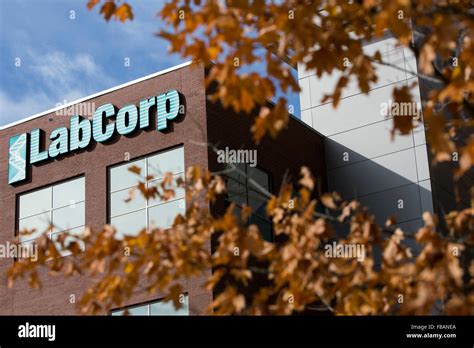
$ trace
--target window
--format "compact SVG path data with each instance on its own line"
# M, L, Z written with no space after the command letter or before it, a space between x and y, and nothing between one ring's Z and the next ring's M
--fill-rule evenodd
M146 199L138 192L134 195L133 199L127 202L130 191L138 185L139 180L143 181L149 177L153 178L146 182L147 187L158 186L165 173L169 172L173 174L174 181L180 177L184 180L184 149L181 147L113 167L109 170L110 184L109 205L110 223L117 229L116 238L121 238L125 235L135 235L144 228L150 229L155 228L170 228L177 214L185 214L185 193L183 188L169 187L175 189L175 198L163 202L159 197ZM141 177L129 171L129 168L134 166L141 169Z
M244 204L252 208L252 214L249 219L248 223L257 225L264 239L271 242L273 238L271 223L267 217L266 212L266 208L267 198L265 193L270 191L270 179L269 174L260 169L255 167L251 167L247 164L234 164L238 169L232 171L230 166L228 169L226 183L227 181L227 201L237 204L238 213L240 213L240 207Z
M36 191L20 195L19 201L18 231L22 232L26 230L35 232L28 234L20 234L19 238L20 242L25 244L32 243L42 234L47 231L51 240L57 240L58 235L67 231L73 235L82 233L85 225L85 177L80 178L49 186ZM71 253L66 250L59 252L64 256ZM75 238L70 237L71 240Z
M175 309L172 301L166 302L158 301L154 302L120 309L112 311L111 314L113 316L118 316L125 315L125 312L128 311L127 315L136 316L175 316L173 315L182 316L189 315L188 295L182 295L182 307L179 309Z

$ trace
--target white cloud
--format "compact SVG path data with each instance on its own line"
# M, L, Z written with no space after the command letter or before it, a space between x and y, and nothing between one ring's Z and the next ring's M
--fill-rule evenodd
M90 55L82 54L71 56L59 51L50 52L44 55L38 55L29 50L28 59L31 63L25 66L25 71L30 78L31 83L27 87L24 94L11 96L2 89L0 93L0 125L4 125L9 123L55 107L59 103L71 102L117 84L115 80L104 72L94 61Z
M53 104L52 100L48 96L43 93L39 93L32 95L28 94L23 94L20 99L14 99L2 91L0 91L0 126L7 124L32 115L46 109Z
M79 54L75 56L69 56L63 52L56 51L40 56L30 53L30 59L34 60L31 66L32 72L37 79L41 79L42 85L47 87L53 94L56 98L64 98L74 90L79 89L85 92L83 96L92 92L90 85L100 87L115 85L115 81L102 70L94 61L92 56L85 54Z

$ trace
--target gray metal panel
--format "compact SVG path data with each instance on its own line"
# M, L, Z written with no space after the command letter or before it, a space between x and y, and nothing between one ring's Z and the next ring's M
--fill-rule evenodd
M313 127L323 134L329 136L373 123L385 120L386 118L382 111L382 103L388 103L392 95L392 91L395 86L405 85L405 81L401 83L371 91L368 95L359 94L355 96L341 100L336 110L330 103L312 109Z
M427 149L425 145L422 145L415 147L415 152L417 165L418 177L418 181L422 181L430 178L430 174L428 156Z
M302 121L308 125L312 127L312 119L311 114L312 114L310 109L302 111L301 112L301 121Z
M300 89L301 87L300 96L300 105L301 111L308 109L311 107L310 87L309 82L309 78L304 78L299 81Z
M417 184L411 184L409 185L403 186L369 195L359 198L360 202L368 207L372 213L374 213L376 217L376 221L380 224L384 224L386 220L390 215L396 218L397 223L399 223L415 219L421 217L420 202L419 189Z
M329 188L340 192L346 199L363 196L369 194L408 184L417 182L416 165L413 148L405 150L361 162L347 166L328 171Z
M431 186L431 180L428 180L430 179L419 182L420 197L422 213L427 211L430 212L434 212L433 204L433 200Z
M379 64L374 66L378 75L378 80L370 86L371 90L406 80L404 56L402 48L383 53L382 54L382 60L395 66L393 67ZM321 101L325 95L332 94L342 73L338 72L335 72L330 75L324 73L319 79L315 74L309 77L311 93L311 106L314 107L321 105ZM351 76L347 85L342 92L341 99L362 93L359 88L357 79L353 76Z
M358 128L332 136L326 140L327 158L327 165L329 169L356 163L360 161L403 150L413 147L413 138L411 134L407 135L396 135L392 141L390 133L394 122L391 119Z
M383 223L388 215L396 215L399 221L406 221L400 225L413 231L422 226L421 214L422 210L432 210L431 186L429 181L430 167L428 160L424 127L421 122L409 136L396 135L393 142L389 139L393 121L386 118L381 107L393 99L392 94L394 88L417 82L417 77L404 71L407 67L416 72L416 61L410 50L397 46L396 39L388 38L364 46L364 51L371 55L378 51L382 54L383 60L400 68L376 66L379 78L368 95L360 94L356 79L351 79L336 109L327 100L325 105L320 105L323 95L332 93L339 76L335 74L325 74L319 79L313 74L303 69L299 71L300 84L303 88L302 104L306 108L311 106L311 120L309 116L308 109L304 109L303 121L328 137L326 141L326 150L329 190L337 190L346 199L357 198L369 206L376 215L379 222ZM415 102L421 102L419 87L411 90ZM403 210L398 209L398 199L403 199ZM349 157L347 162L343 156L346 151Z

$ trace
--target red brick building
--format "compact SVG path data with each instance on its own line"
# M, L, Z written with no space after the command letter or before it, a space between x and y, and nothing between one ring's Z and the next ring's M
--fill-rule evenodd
M215 171L223 168L215 151L204 144L211 143L221 150L257 150L255 163L240 163L241 168L271 192L277 192L285 175L291 180L297 179L300 167L306 164L320 181L323 191L326 186L323 141L319 134L295 118L291 118L287 129L276 139L266 138L256 146L249 131L255 115L237 115L218 104L207 101L204 85L205 69L199 65L184 64L87 97L68 105L47 111L4 127L0 131L0 243L11 241L20 230L34 226L39 229L50 222L57 227L51 235L52 239L66 229L79 232L85 225L98 230L105 224L113 224L121 234L124 229L157 226L166 227L174 215L185 210L184 196L179 194L173 202L139 201L131 206L124 203L122 198L133 184L126 174L126 168L132 164L141 166L144 171L157 177L164 171L171 171L177 176L183 175L186 167L196 165ZM5 271L15 261L11 258L1 258L0 263L0 315L75 315L75 306L69 302L72 294L78 299L92 282L84 276L67 279L42 274L43 288L39 290L30 289L26 282L19 281L13 289L8 289ZM264 214L258 212L263 200L257 189L249 186L245 179L230 175L228 200L254 205L256 213L252 222L267 227ZM163 294L137 290L136 294L126 303L134 314L172 314L170 308L160 305L159 301ZM185 283L186 305L181 314L201 314L212 299L212 293L201 289L202 278ZM84 117L72 119L71 114L63 115L60 111L80 105L87 105L79 114ZM172 110L179 105L184 111L174 115ZM115 108L105 108L97 114L97 109L112 104ZM24 243L31 243L35 236L30 236ZM271 238L270 226L265 237ZM12 148L19 145L17 154ZM160 109L164 117L160 120Z

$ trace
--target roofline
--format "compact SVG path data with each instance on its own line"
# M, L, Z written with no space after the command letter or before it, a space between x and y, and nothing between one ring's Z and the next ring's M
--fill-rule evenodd
M171 67L148 75L116 86L105 90L100 91L96 93L54 108L44 111L22 119L13 122L4 126L0 126L0 131L4 130L29 121L43 116L88 100L126 87L170 72L190 65L194 62L191 60L178 65L176 65ZM294 119L304 126L325 139L325 136L304 122L293 114L289 113L290 118ZM273 102L269 101L269 103L274 104Z
M290 113L289 112L289 117L294 120L296 121L314 133L318 135L323 139L325 139L328 137L318 131L314 128L306 123L300 118Z
M297 116L289 112L288 111L289 119L292 119L296 121L302 125L306 128L310 130L314 133L318 135L322 138L324 139L328 137L318 131L314 128L306 123L300 118L302 117L297 117ZM267 103L274 107L275 107L276 104L273 101L269 100L268 99Z
M134 84L153 78L157 76L162 75L181 68L191 65L194 62L191 60L181 64L165 69L125 83L116 86L96 93L57 107L44 111L8 124L4 126L0 126L0 131L29 121L71 106L102 95L115 91Z

